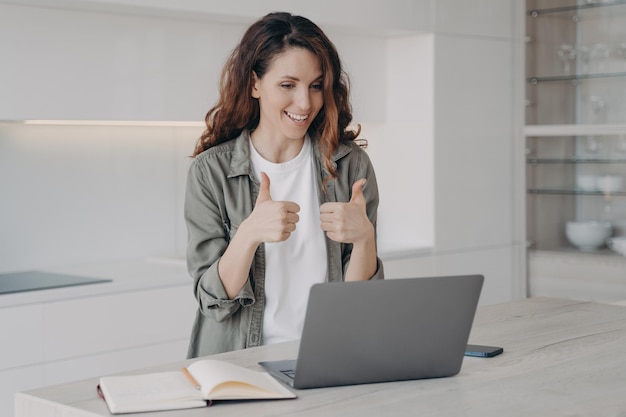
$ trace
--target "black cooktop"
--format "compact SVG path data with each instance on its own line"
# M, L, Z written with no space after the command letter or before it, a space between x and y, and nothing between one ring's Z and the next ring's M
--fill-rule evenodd
M109 279L90 278L78 276L44 272L38 271L25 271L20 272L0 274L0 295L5 294L24 292L75 286L109 282L113 281Z

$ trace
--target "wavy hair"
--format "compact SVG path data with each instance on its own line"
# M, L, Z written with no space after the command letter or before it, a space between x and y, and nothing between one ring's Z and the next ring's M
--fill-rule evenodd
M275 57L290 48L304 48L317 56L320 61L323 77L323 89L324 105L309 128L309 133L318 136L325 166L332 178L336 178L336 170L330 159L340 141L354 141L360 133L360 126L355 130L346 129L352 120L352 111L349 99L349 82L347 74L343 71L340 59L335 46L318 26L307 18L284 12L275 12L262 17L249 27L236 47L230 55L221 73L219 88L219 100L208 112L205 117L206 129L198 140L193 155L195 157L205 150L238 137L244 129L253 130L259 124L260 112L259 103L251 94L254 81L253 72L261 79L265 75Z

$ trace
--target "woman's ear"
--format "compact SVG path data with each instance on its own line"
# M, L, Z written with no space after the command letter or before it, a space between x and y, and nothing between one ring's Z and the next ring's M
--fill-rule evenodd
M252 75L252 83L251 96L254 98L258 99L260 96L258 86L259 80L255 72L253 70Z

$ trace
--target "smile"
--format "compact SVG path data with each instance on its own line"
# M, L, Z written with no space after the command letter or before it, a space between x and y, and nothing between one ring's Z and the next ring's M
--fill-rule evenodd
M307 115L301 115L285 111L285 114L291 119L296 122L300 122L299 123L303 122L307 120L309 116Z

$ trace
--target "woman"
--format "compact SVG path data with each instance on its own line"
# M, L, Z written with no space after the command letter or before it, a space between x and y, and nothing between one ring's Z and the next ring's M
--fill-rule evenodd
M376 251L375 230L378 201L377 182L367 154L354 142L359 132L346 129L352 118L346 79L336 49L320 28L306 18L285 13L272 13L260 19L248 29L226 63L221 79L219 100L206 116L206 129L198 141L188 176L185 211L188 234L187 262L199 308L194 325L188 354L188 358L300 338L309 288L314 284L329 281L383 279L383 268Z

